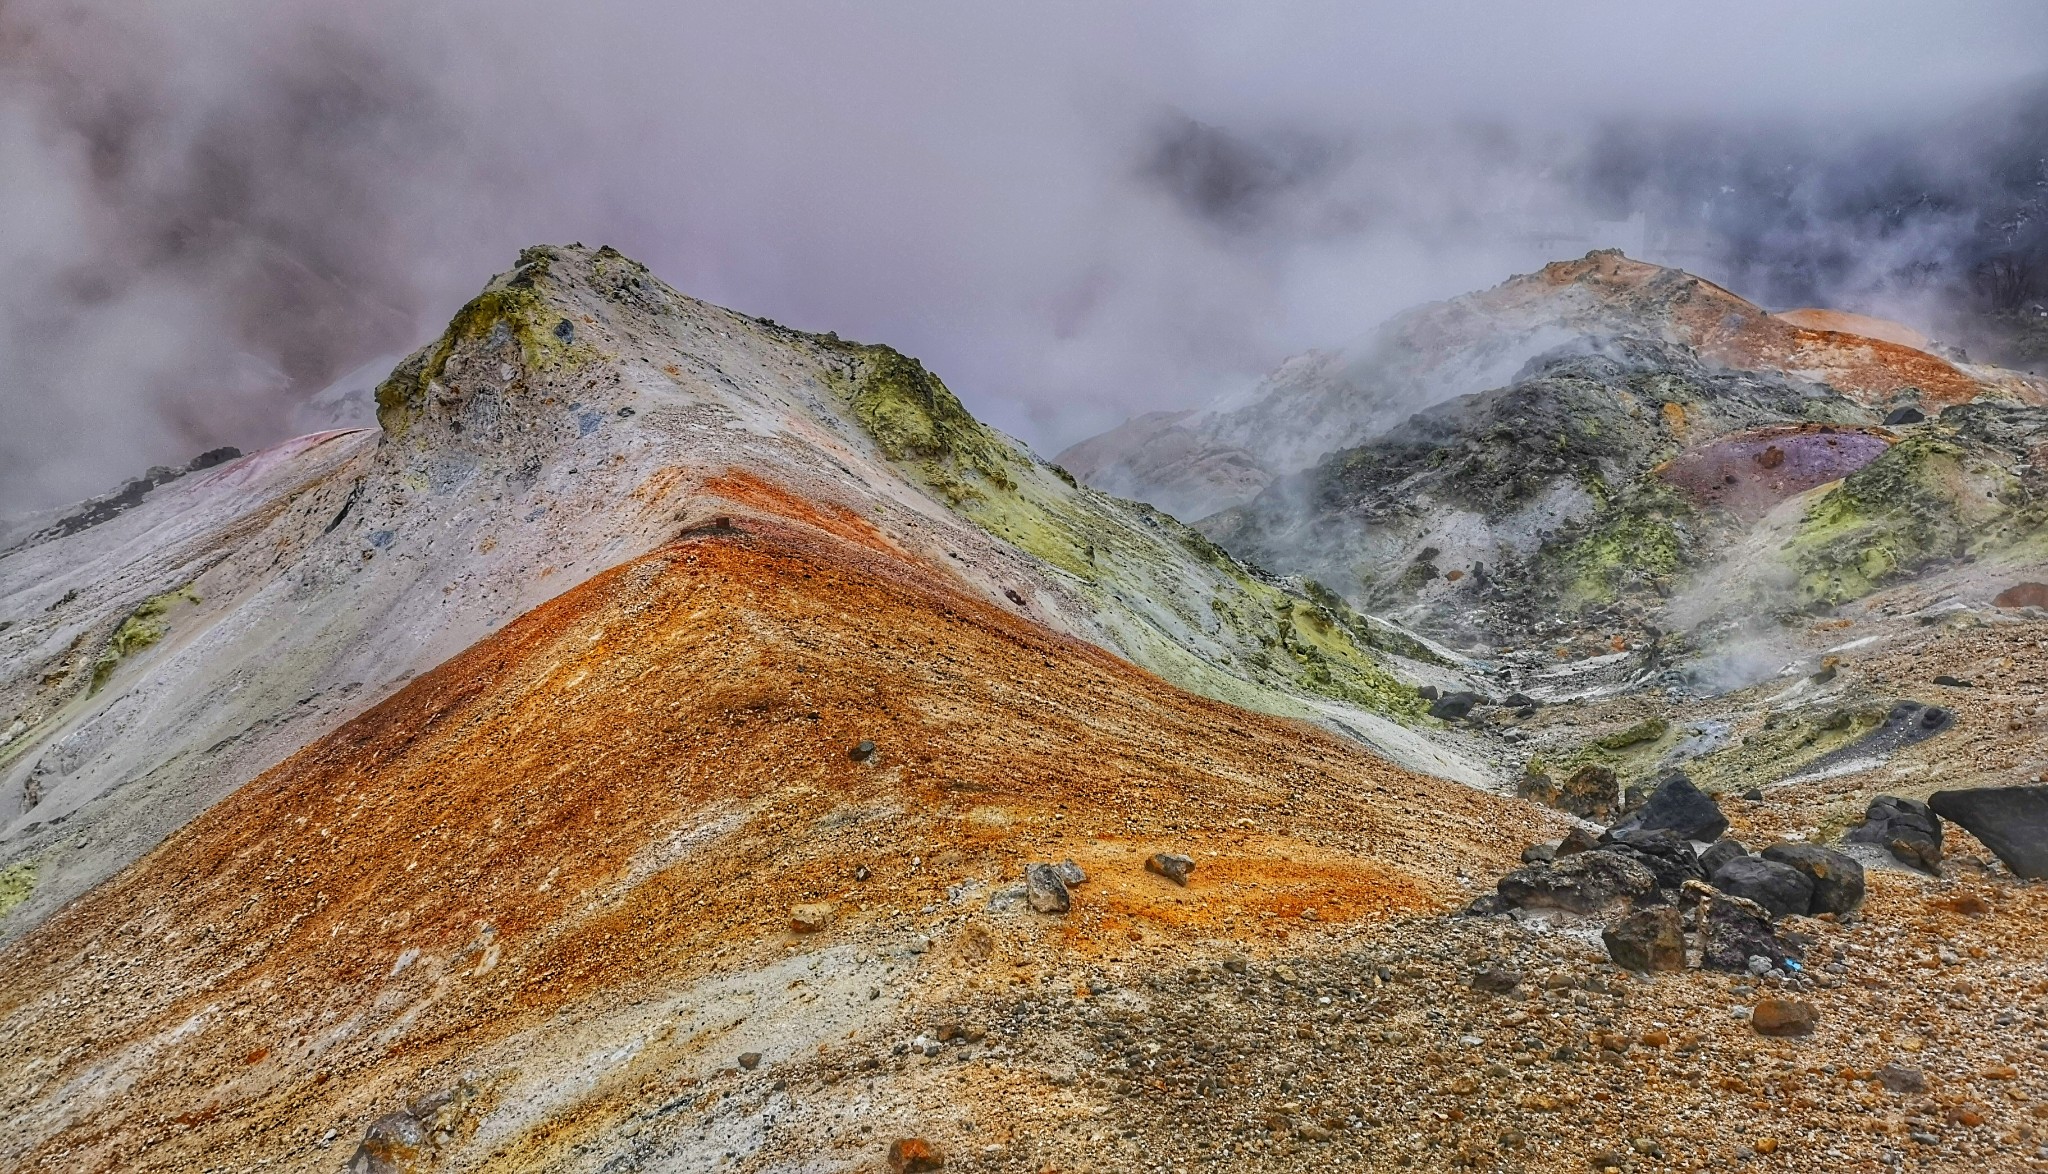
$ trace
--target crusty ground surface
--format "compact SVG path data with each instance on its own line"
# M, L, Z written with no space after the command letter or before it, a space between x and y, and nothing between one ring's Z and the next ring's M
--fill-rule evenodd
M378 1114L467 1078L478 1096L437 1169L578 1169L620 1145L627 1119L717 1078L743 1048L781 1062L897 1029L920 1005L1094 966L1157 965L1207 952L1290 948L1446 905L1463 892L1458 878L1497 875L1545 816L1521 804L1395 769L1316 729L1241 712L1173 689L1104 652L1001 611L823 517L686 536L541 606L278 766L0 954L0 1166L25 1170L336 1169ZM1029 861L1066 858L1092 875L1066 917L1032 914L998 898ZM1165 849L1196 858L1198 886L1183 890L1143 870L1145 857ZM790 932L792 905L833 901L837 919L819 935ZM880 748L866 764L847 754L863 738ZM673 1168L706 1169L691 1150Z

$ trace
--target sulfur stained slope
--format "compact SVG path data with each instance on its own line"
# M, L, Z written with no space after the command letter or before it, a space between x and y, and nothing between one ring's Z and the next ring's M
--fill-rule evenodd
M733 1137L700 1126L738 1052L799 1064L825 1043L879 1039L931 1001L1008 988L1023 974L1169 966L1185 947L1219 938L1253 952L1448 902L1460 876L1498 872L1541 817L1522 805L1395 769L1310 726L1253 715L1177 690L1101 650L981 599L970 583L895 554L841 517L705 528L617 567L535 609L223 800L142 860L0 953L0 1094L10 1106L0 1165L23 1170L334 1169L370 1120L421 1094L465 1090L438 1170L598 1169L623 1154L646 1169L706 1169L735 1146L744 1168L866 1169L873 1146L842 1154L798 1128ZM1093 875L1066 918L1034 916L999 898L1028 860L1072 857ZM1065 1109L1039 1091L989 1085L964 1067L948 1093L1011 1125ZM1141 869L1161 849L1196 857L1198 886L1184 891ZM837 903L823 934L788 933L792 903ZM858 1088L818 1097L858 1111ZM866 764L846 752L863 738L880 747Z

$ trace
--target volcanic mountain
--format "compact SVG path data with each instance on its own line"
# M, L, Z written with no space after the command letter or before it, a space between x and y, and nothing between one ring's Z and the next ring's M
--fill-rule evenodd
M2048 403L2048 384L2033 376L1980 366L1944 354L1911 329L1864 316L1815 309L1772 314L1729 291L1683 271L1632 260L1615 250L1599 250L1461 297L1408 310L1346 349L1313 352L1290 359L1252 391L1200 411L1150 413L1062 452L1057 459L1087 484L1153 503L1191 521L1249 500L1279 477L1302 471L1333 452L1353 447L1441 401L1502 386L1536 356L1581 338L1619 336L1683 345L1716 367L1823 383L1882 414L1909 405L1931 413L1949 405L1989 397L2036 405Z
M1985 583L2037 565L2041 409L1982 395L1917 421L1878 422L1902 392L1732 367L1692 341L1611 333L1554 338L1483 393L1456 398L1280 480L1204 525L1230 545L1331 579L1274 576L1155 509L1096 492L978 423L933 373L892 349L802 332L684 298L613 249L532 248L376 387L378 428L319 432L246 457L220 451L0 533L0 1084L5 1168L56 1171L962 1171L1411 1169L1900 1168L1909 1156L2015 1170L2041 1138L2048 907L2024 881L2029 782L2046 772L2047 586ZM1665 646L1621 612L1776 593L1808 601L1770 632L1767 668L1713 687L1645 669ZM1468 645L1467 653L1356 608L1347 595ZM1804 884L1790 904L1741 878ZM1588 286L1634 272L1598 257Z

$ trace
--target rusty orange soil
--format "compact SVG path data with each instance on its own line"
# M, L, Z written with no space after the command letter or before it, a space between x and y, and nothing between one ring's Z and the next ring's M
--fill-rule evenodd
M1496 877L1551 819L1524 805L1396 769L1317 729L1236 710L1179 691L1104 652L979 602L939 572L891 553L857 517L797 508L771 485L727 478L719 493L796 517L685 538L605 573L534 610L233 794L119 876L0 953L0 1067L16 1135L3 1153L22 1170L246 1169L310 1131L375 1115L511 1035L615 1002L787 957L791 904L833 900L841 911L826 939L927 922L962 880L1007 885L1029 860L1073 857L1094 875L1068 918L1025 916L987 923L1048 949L1099 958L1222 936L1251 951L1453 901L1457 876ZM1145 855L1170 848L1198 859L1194 886L1182 890L1142 870ZM880 747L865 765L846 752L864 738ZM347 1150L282 1162L333 1165Z
M1904 394L1931 411L1993 393L2035 404L2048 403L2048 384L2009 372L1984 380L1941 357L1899 342L1895 330L1885 330L1890 338L1854 333L1853 325L1897 326L1855 315L1800 311L1774 316L1730 291L1688 273L1632 260L1610 251L1544 267L1534 282L1512 281L1480 296L1503 306L1553 296L1557 287L1582 286L1614 304L1638 306L1645 319L1665 318L1676 337L1707 357L1739 369L1777 371L1825 382L1847 395L1878 406Z

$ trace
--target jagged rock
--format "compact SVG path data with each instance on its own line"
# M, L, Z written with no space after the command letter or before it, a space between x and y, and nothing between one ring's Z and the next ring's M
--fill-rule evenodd
M1071 897L1059 869L1054 865L1043 863L1032 863L1026 869L1026 899L1031 909L1039 913L1064 914L1071 910Z
M1574 771L1560 786L1556 806L1580 817L1606 822L1618 809L1620 798L1615 772L1611 768L1596 764L1585 764Z
M1517 796L1585 818L1605 821L1612 818L1617 809L1619 793L1613 769L1597 764L1588 764L1578 768L1561 784L1540 770L1526 771L1517 786Z
M1556 847L1556 857L1562 857L1594 849L1599 846L1600 841L1594 834L1582 827L1573 827Z
M1179 885L1186 886L1189 882L1189 877L1195 867L1195 861L1188 856L1172 853L1157 853L1146 860L1146 869L1151 872L1163 876Z
M1761 855L1765 860L1790 866L1805 874L1813 884L1807 912L1812 915L1831 913L1839 916L1852 913L1862 904L1865 893L1864 871L1860 863L1840 852L1810 844L1779 843L1766 848Z
M1698 925L1703 968L1730 973L1745 973L1751 957L1762 957L1775 967L1795 954L1773 931L1769 912L1755 902L1722 892L1703 882L1691 882L1685 888L1686 895L1700 898Z
M1752 1027L1758 1034L1776 1037L1802 1036L1812 1033L1819 1015L1809 1003L1779 998L1763 998L1755 1004L1750 1019Z
M1698 861L1703 876L1711 877L1723 865L1732 860L1749 855L1748 849L1741 842L1731 838L1722 838L1700 853Z
M1929 807L1936 815L1961 825L1998 856L2016 876L2029 879L2048 878L2048 784L1938 791L1929 798Z
M1910 425L1925 422L1926 416L1918 407L1904 406L1889 412L1884 419L1883 423L1888 426Z
M805 934L821 932L829 926L834 916L834 906L829 903L810 903L793 906L790 912L790 930L800 934Z
M1845 838L1847 842L1875 844L1885 847L1900 861L1930 871L1937 870L1942 857L1942 827L1940 819L1926 803L1896 796L1880 795L1870 801L1862 825L1849 831Z
M1433 717L1447 721L1461 720L1467 718L1475 706L1484 702L1484 698L1477 693L1466 691L1455 691L1441 696L1431 703L1428 713Z
M367 1129L365 1136L345 1168L346 1174L420 1174L432 1165L437 1151L454 1137L475 1096L475 1089L466 1082L415 1101L401 1110L376 1118Z
M1687 959L1681 911L1675 906L1663 906L1628 914L1608 925L1601 934L1611 959L1619 966L1637 972L1674 971L1685 969Z
M1497 886L1500 897L1513 907L1533 909L1555 908L1582 914L1599 912L1618 904L1654 893L1658 887L1655 875L1639 861L1617 852L1589 851L1565 857L1552 864L1521 869L1502 877Z
M1648 802L1652 790L1648 783L1638 782L1628 786L1622 793L1619 811L1623 814L1633 813L1641 808Z
M1073 860L1069 859L1061 862L1055 866L1063 883L1070 888L1087 883L1088 877L1084 870Z
M1805 873L1790 865L1751 856L1728 861L1710 879L1710 883L1722 892L1752 901L1769 911L1773 918L1806 913L1813 897L1813 881Z
M1630 831L1599 845L1598 850L1626 855L1644 866L1655 876L1659 889L1680 889L1687 880L1705 879L1698 860L1690 845L1676 833L1667 828L1649 831Z
M897 1140L891 1143L886 1157L892 1174L922 1174L943 1169L945 1165L945 1158L942 1151L934 1144L921 1138L912 1137Z
M1533 844L1526 847L1521 854L1521 862L1526 865L1543 864L1552 862L1557 857L1557 846L1547 844Z
M1724 833L1730 825L1715 801L1704 793L1682 772L1674 771L1663 777L1645 805L1609 829L1609 838L1618 838L1628 832L1668 828L1688 840L1712 841Z
M757 1069L763 1057L760 1052L748 1052L740 1054L737 1062L740 1069L744 1071L752 1071Z

